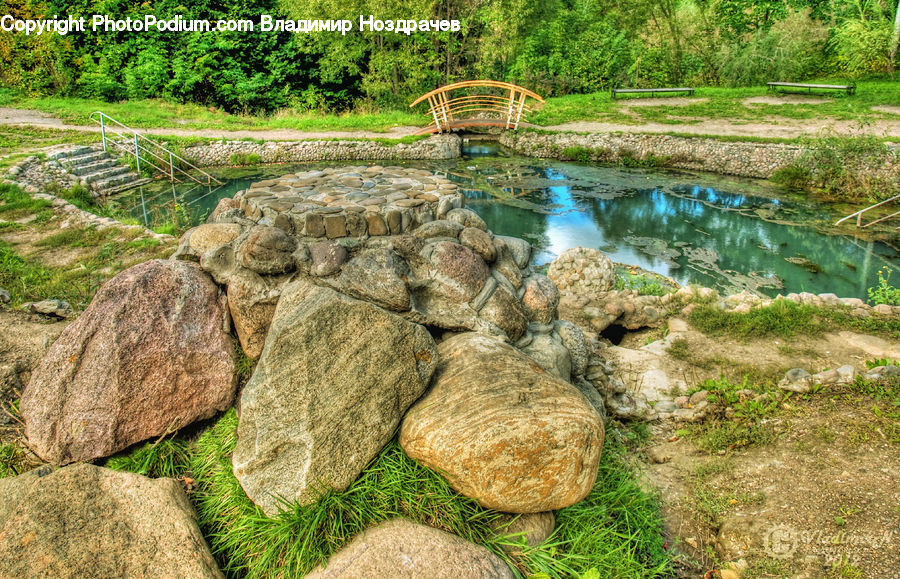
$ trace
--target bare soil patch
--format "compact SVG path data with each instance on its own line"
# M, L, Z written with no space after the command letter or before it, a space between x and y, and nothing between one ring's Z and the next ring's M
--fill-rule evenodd
M702 120L688 124L645 123L632 125L619 123L593 122L580 121L545 127L545 130L564 132L593 133L612 133L616 132L639 133L676 133L692 135L704 135L779 138L795 138L803 136L816 136L826 131L841 135L856 136L860 134L859 122L853 121L841 121L822 119L807 119L801 120L778 117L768 119L764 122L738 122L723 120ZM864 133L885 137L900 137L900 121L884 120L877 120L864 128Z
M683 577L698 577L714 569L728 569L729 561L742 570L742 577L894 577L900 563L900 439L895 421L890 429L878 413L891 412L891 400L876 399L849 386L833 385L811 394L786 398L766 424L775 434L773 443L708 453L689 429L696 426L669 419L650 423L652 436L644 451L646 483L660 493L669 543ZM733 381L777 379L788 369L799 366L813 373L850 363L860 371L871 358L900 358L900 343L846 331L814 337L803 336L742 341L721 337L709 338L680 320L672 320L667 336L647 344L643 343L661 334L659 330L629 334L620 346L607 348L625 382L654 401L668 400L707 379L725 375ZM679 340L677 359L666 351Z
M892 114L900 115L900 106L886 105L882 105L880 106L874 106L870 108L874 111L881 112Z
M707 98L690 98L686 97L654 98L638 98L619 100L618 104L623 107L640 107L663 106L685 106L693 104L703 103L710 100Z
M744 105L763 104L779 105L792 104L806 104L811 105L822 104L832 102L833 99L819 96L795 95L766 95L762 96L748 97L742 101Z

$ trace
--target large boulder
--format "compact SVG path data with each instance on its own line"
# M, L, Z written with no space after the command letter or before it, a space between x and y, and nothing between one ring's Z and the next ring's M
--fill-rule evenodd
M179 483L173 479L151 479L135 474L117 472L86 464L77 464L54 471L47 467L0 481L0 558L0 577L221 577L195 519L193 510Z
M133 444L214 415L232 405L236 383L232 343L224 328L226 304L216 285L196 264L179 261L151 260L124 271L102 286L85 312L61 334L35 371L22 397L20 406L30 447L44 460L58 464L91 460L113 454Z
M596 249L590 248L577 247L566 250L555 260L550 265L547 275L561 290L587 294L608 291L615 287L617 277L614 264L605 254Z
M559 293L555 284L546 276L535 274L525 280L525 291L521 299L529 320L543 324L549 324L558 317Z
M227 300L234 327L244 353L255 361L261 354L268 331L280 294L280 288L268 279L250 270L239 268L227 283Z
M364 250L344 266L336 285L343 292L393 311L405 311L410 309L410 295L407 287L410 272L407 263L389 248Z
M440 530L403 519L395 519L366 530L330 558L326 566L317 568L306 577L310 579L344 579L378 577L451 579L468 578L502 579L515 577L510 569L499 557L482 547Z
M516 513L531 513L558 509L577 503L588 494L596 478L604 435L602 418L574 386L549 374L529 358L509 345L479 334L467 333L449 338L439 346L440 362L429 392L409 410L401 426L400 443L407 454L421 463L442 473L456 490L489 508Z
M257 225L251 229L245 239L241 242L236 251L237 260L242 266L261 274L278 274L292 271L295 267L295 262L292 255L296 248L296 241L279 228L267 226Z
M434 275L447 299L454 302L467 302L475 297L481 290L489 275L489 270L483 259L477 253L463 245L455 242L447 241L436 244L431 255Z
M438 356L435 343L426 329L378 307L299 279L284 286L260 360L241 396L237 445L233 454L234 472L248 496L269 515L275 514L283 504L279 498L304 504L315 501L323 488L345 489L390 439L406 409L422 394L429 382Z

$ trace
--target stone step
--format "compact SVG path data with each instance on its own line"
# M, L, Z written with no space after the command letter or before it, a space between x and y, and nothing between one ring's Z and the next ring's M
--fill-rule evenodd
M104 191L141 179L141 176L134 172L124 168L126 172L116 174L91 182L91 188L98 191Z
M97 151L91 146L80 146L65 150L54 152L48 155L47 159L50 160L59 160L57 161L67 160L71 158L88 154Z
M133 188L147 184L153 181L153 179L147 178L140 178L115 186L96 191L100 196L107 197L129 190Z
M89 150L88 152L73 156L71 156L60 159L61 164L67 168L85 165L111 158L107 152L101 150L99 151Z
M78 176L83 176L92 174L109 168L122 166L117 160L109 158L81 165L77 165L68 167L68 173Z
M130 167L118 164L110 168L104 169L85 175L81 176L81 178L90 184L94 184L132 172Z

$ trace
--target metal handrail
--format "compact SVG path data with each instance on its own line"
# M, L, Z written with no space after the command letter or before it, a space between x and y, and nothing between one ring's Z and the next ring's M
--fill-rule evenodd
M884 221L900 214L900 212L896 212L887 216L882 217L864 225L862 223L862 215L866 212L899 199L900 199L900 194L891 198L869 206L863 209L849 215L837 221L834 225L838 225L854 217L857 217L857 227L861 228L865 228L880 222Z
M107 151L108 143L112 144L126 153L135 157L137 170L140 171L142 161L162 173L168 174L171 182L179 181L175 176L176 171L199 184L210 186L214 183L222 186L223 183L165 147L100 111L94 111L89 118L100 125L104 151ZM199 173L206 178L206 183L175 164L176 159L191 169ZM114 139L107 137L107 130L117 137L131 141L133 138L133 147L120 144ZM141 159L141 151L155 158L164 165L168 163L168 169L158 166L145 157ZM124 128L124 133L116 129L116 127Z

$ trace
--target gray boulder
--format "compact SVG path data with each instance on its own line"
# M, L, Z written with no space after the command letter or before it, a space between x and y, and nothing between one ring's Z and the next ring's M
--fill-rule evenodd
M362 252L345 265L335 285L336 289L357 298L374 303L389 310L398 311L410 310L410 296L407 285L410 273L406 262L390 249L373 249Z
M395 519L366 530L330 558L326 566L318 568L308 575L307 579L406 578L452 579L467 578L502 579L515 577L508 566L498 557L485 548L440 530L403 519Z
M279 228L259 225L252 228L237 248L236 253L237 260L242 266L261 274L278 274L292 271L296 266L292 255L296 248L296 241Z
M44 460L59 464L90 460L111 455L135 443L210 417L232 405L236 384L232 342L224 327L226 306L224 297L208 275L191 262L152 260L123 271L101 287L84 313L63 331L34 372L21 400L20 406L30 447Z
M404 412L426 390L438 356L434 341L425 328L370 304L299 279L284 286L259 363L241 396L237 444L232 458L235 475L250 498L270 516L278 512L282 499L306 504L315 501L323 488L345 489L390 439Z
M213 578L221 577L195 519L193 510L179 483L173 479L150 479L136 474L117 472L86 464L78 464L56 470L46 466L13 478L0 479L0 555L0 577L172 577Z

